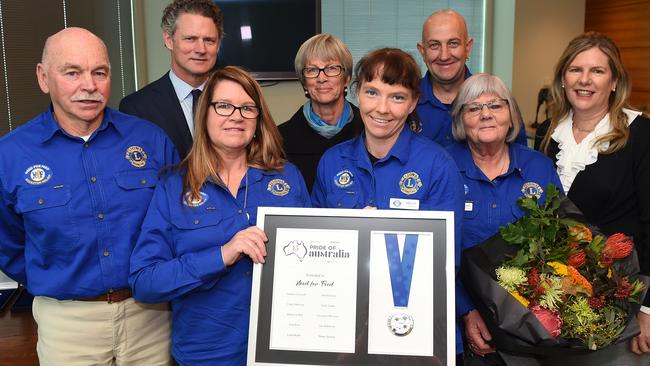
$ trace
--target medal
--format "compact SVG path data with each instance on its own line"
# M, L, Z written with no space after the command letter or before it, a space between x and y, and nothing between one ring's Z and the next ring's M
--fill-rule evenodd
M406 234L405 238L403 254L400 260L399 248L396 234L385 233L385 240L394 306L400 311L388 317L388 327L392 334L399 336L406 336L413 330L415 321L413 317L407 313L411 284L418 238L418 234Z
M406 313L397 313L389 316L388 321L388 328L394 335L399 336L405 336L409 334L412 330L414 326L414 321L412 316Z

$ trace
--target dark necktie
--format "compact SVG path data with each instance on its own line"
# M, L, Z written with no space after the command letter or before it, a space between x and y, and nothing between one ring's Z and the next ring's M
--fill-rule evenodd
M198 104L199 98L201 94L201 90L197 89L195 89L191 91L191 92L193 100L192 109L192 114L193 118L195 116L196 108Z

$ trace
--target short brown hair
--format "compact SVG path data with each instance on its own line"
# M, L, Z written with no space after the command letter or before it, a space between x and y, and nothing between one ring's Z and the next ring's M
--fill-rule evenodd
M223 38L223 14L220 8L211 0L175 0L164 9L161 21L161 27L164 32L170 35L174 35L176 28L177 21L179 16L186 13L195 14L210 18L212 19L217 29L219 39Z
M247 165L253 167L264 170L281 170L285 162L281 136L263 96L260 86L250 74L238 66L227 66L215 71L207 81L196 110L195 119L194 143L187 156L180 164L181 171L186 171L183 180L183 192L190 192L191 199L200 199L200 187L210 178L217 182L221 181L217 173L222 163L221 158L212 146L208 132L207 123L208 115L215 88L220 81L229 80L239 84L251 98L260 110L256 123L255 135L247 147Z
M419 83L420 85L421 74L419 66L411 55L398 48L382 48L370 52L356 63L354 86L358 89L364 82L368 82L378 78L383 82L390 85L400 85L409 90L416 100L420 94Z

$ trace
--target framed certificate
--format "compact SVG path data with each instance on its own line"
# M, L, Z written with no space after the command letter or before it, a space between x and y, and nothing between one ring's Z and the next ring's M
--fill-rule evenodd
M266 263L254 266L247 365L455 365L454 229L452 212L379 210L282 208L260 207L258 213L258 225L268 236Z

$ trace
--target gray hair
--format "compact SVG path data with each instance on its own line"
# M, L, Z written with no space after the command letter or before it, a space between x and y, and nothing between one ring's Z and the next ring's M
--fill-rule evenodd
M344 68L344 75L349 79L352 75L353 63L351 53L349 49L339 38L327 33L321 33L310 38L303 43L298 50L294 61L294 65L296 74L299 78L302 85L306 84L302 71L308 61L312 59L319 59L323 61L338 60L341 62Z
M220 8L211 0L175 0L164 9L161 21L161 27L164 32L170 35L174 35L176 28L176 24L179 16L186 13L195 14L210 18L212 19L217 29L219 39L223 38L223 14Z
M505 84L499 77L485 73L479 73L468 78L463 84L454 102L452 113L452 134L457 141L461 142L466 140L466 133L463 122L463 106L484 94L493 94L503 99L507 100L510 114L511 126L506 137L506 142L511 142L516 139L520 131L522 124L522 115L514 98Z

